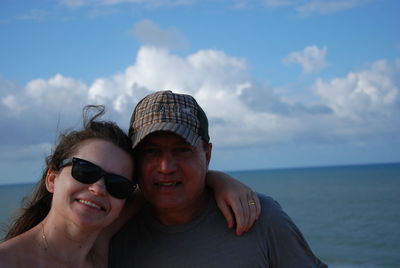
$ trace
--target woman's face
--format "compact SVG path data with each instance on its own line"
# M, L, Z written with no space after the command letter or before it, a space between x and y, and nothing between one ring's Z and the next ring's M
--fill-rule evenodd
M71 164L61 169L60 173L50 172L46 180L47 189L54 194L50 214L54 209L55 215L60 216L60 219L69 221L81 227L87 228L98 227L102 228L113 222L119 216L126 199L118 199L109 194L106 189L103 178L92 184L83 184L74 179L71 174ZM133 174L133 161L130 155L110 142L99 139L90 139L80 144L77 152L70 156L86 160L98 166L106 172L116 174L132 180Z

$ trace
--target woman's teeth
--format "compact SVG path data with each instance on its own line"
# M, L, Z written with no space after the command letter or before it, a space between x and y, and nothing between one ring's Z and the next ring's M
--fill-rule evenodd
M92 207L100 210L103 210L102 207L101 207L98 205L86 200L80 200L82 199L78 200L78 202L79 202Z

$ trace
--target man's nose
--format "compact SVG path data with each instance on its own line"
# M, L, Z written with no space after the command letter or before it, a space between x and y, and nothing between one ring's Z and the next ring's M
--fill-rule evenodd
M172 154L168 152L164 152L166 153L163 153L160 159L159 165L159 169L161 173L168 174L172 173L176 171L177 165L176 160Z

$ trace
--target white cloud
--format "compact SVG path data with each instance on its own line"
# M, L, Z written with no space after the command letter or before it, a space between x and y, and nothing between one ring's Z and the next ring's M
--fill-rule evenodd
M330 14L363 5L376 0L261 0L257 1L251 0L235 0L225 2L237 9L244 9L252 7L257 9L261 5L268 8L289 8L294 9L297 14L304 17L317 14L321 15ZM59 0L59 3L63 6L74 8L88 7L97 8L108 8L112 6L116 7L123 4L130 4L137 7L140 6L148 8L158 8L176 6L185 6L194 5L201 2L197 0ZM97 9L94 15L107 14L106 10ZM116 11L112 11L113 14Z
M58 2L62 5L73 8L81 7L91 4L89 3L94 3L97 1L83 0L61 0Z
M232 89L247 77L246 70L246 65L244 61L230 57L221 51L209 50L199 51L186 57L180 57L169 53L167 50L153 47L142 47L138 52L135 64L127 68L124 73L118 74L109 79L97 79L89 89L89 98L93 100L111 101L124 99L126 108L122 108L121 103L118 101L118 110L131 112L133 103L135 103L145 95L154 90L169 89L176 91L202 96L217 93L219 88L228 88Z
M302 4L296 7L298 13L303 16L307 16L315 14L319 14L321 15L333 13L344 10L353 8L360 5L370 2L370 0L328 0L330 1L324 0L313 0L311 1L306 1Z
M180 57L160 48L150 47L142 47L139 51L134 65L128 67L125 72L108 79L104 78L95 82L90 88L90 96L113 104L114 109L125 115L128 121L134 105L145 95L154 90L169 89L179 92L192 94L205 109L209 117L213 140L220 145L229 146L242 146L248 144L286 142L300 139L313 140L351 140L357 135L382 132L375 123L379 122L385 124L397 119L394 111L398 102L397 87L387 66L383 63L374 63L375 68L358 72L356 76L368 78L353 81L351 72L347 78L338 78L332 81L344 81L358 85L357 89L350 86L344 90L338 90L335 82L328 83L318 79L314 87L315 96L309 96L316 101L307 103L303 101L280 96L273 89L263 86L252 80L245 61L230 56L221 51L211 50L199 51L185 57ZM346 102L346 109L338 108L338 103L347 98L352 91L356 92L350 101ZM363 112L364 94L371 100ZM374 121L370 118L370 114L376 114ZM365 128L364 124L369 124L372 129ZM329 129L333 127L338 129L333 132ZM319 49L320 55L326 53ZM354 106L351 103L361 103Z
M5 131L0 132L0 139L5 144L10 144L28 146L35 144L48 142L54 139L59 131L68 127L76 127L80 117L83 105L88 104L88 87L77 79L65 77L60 73L48 79L36 79L27 83L25 87L19 87L17 86L0 88L3 90L0 105L0 123ZM11 83L3 83L7 85Z
M396 79L400 74L400 70L399 66L393 65L393 66L383 59L372 64L368 69L357 72L351 72L344 78L336 78L326 82L320 79L317 80L314 86L314 90L329 107L335 112L338 117L350 119L363 123L373 120L384 120L388 118L398 118L400 86Z
M309 16L317 14L322 15L329 14L352 8L366 4L374 0L262 0L263 4L268 7L287 7L294 8L299 16Z
M135 37L140 42L145 45L167 48L172 49L182 49L188 47L188 42L184 36L184 35L180 33L178 29L172 27L167 29L161 29L158 25L153 22L149 20L143 20L137 23L136 23L131 32Z
M171 53L165 49L147 46L142 46L137 54L136 61L122 72L109 77L98 78L90 86L78 80L58 74L48 79L36 79L31 81L19 92L2 92L2 108L0 112L1 124L16 133L2 140L11 140L13 136L30 144L47 143L49 133L54 133L59 120L63 121L61 129L72 121L77 122L83 105L96 103L105 104L108 110L108 118L115 121L126 129L134 107L141 98L156 90L170 89L174 91L193 95L204 108L209 118L212 138L213 142L221 146L240 146L295 142L335 141L340 140L361 142L365 138L381 139L385 135L395 135L399 130L399 80L400 60L392 64L386 61L378 61L363 70L350 72L347 76L326 81L317 79L309 96L313 101L297 99L288 95L283 96L272 88L265 86L251 78L249 68L244 60L230 56L222 51L212 50L201 50L183 57ZM17 115L12 121L7 120L6 111L14 110Z
M111 5L125 3L145 4L149 6L171 6L188 5L192 4L197 1L193 0L101 0L101 2Z
M17 18L17 19L24 20L35 20L33 21L39 20L43 20L48 14L48 12L44 10L40 9L32 9L27 12L27 13L22 15L18 17Z
M10 111L10 114L14 115L18 115L27 108L27 107L18 100L16 96L12 95L8 95L1 99L2 104Z
M256 92L261 88L256 88L248 73L248 67L245 61L230 56L221 51L211 50L202 50L184 57L180 57L170 53L164 49L144 46L140 49L137 55L136 62L122 73L117 74L110 78L97 79L89 88L89 100L104 103L108 103L128 121L134 106L145 95L155 90L170 89L176 92L192 94L205 109L210 119L212 131L214 135L213 140L223 145L247 144L253 144L260 142L283 140L296 133L295 127L296 123L293 119L274 114L274 103L280 101L269 88L262 88L263 94ZM259 100L258 96L268 96L272 98L264 101ZM256 96L257 102L249 96ZM287 105L283 102L278 105ZM254 110L250 105L254 105Z
M7 117L10 116L17 116L23 111L27 108L24 104L24 101L18 98L14 95L17 92L19 92L23 89L16 84L14 82L3 79L0 76L0 115L3 114Z
M265 5L273 7L287 6L295 4L295 1L291 0L264 0L262 1Z
M287 57L282 60L286 64L297 63L301 65L304 73L316 73L320 71L325 68L328 64L325 58L326 57L327 49L326 47L320 48L316 46L307 46L303 51L295 52L290 53Z
M248 4L246 0L235 0L235 2L233 4L233 8L238 9L243 9L247 8Z
M48 79L36 79L31 81L26 85L25 90L26 96L37 105L43 106L51 108L57 108L61 105L67 109L75 109L77 104L82 104L76 100L86 100L88 88L84 83L76 79L66 77L60 74L56 74L55 76Z

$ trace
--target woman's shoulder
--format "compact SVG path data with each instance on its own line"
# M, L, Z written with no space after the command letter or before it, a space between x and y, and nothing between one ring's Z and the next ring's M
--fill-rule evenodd
M2 267L16 267L18 262L17 263L20 254L18 254L18 248L15 246L14 239L10 239L0 244L0 263Z
M39 244L34 238L33 234L29 231L8 240L4 242L0 243L0 261L1 267L22 267L35 266L35 260L37 260L38 254L38 248Z

